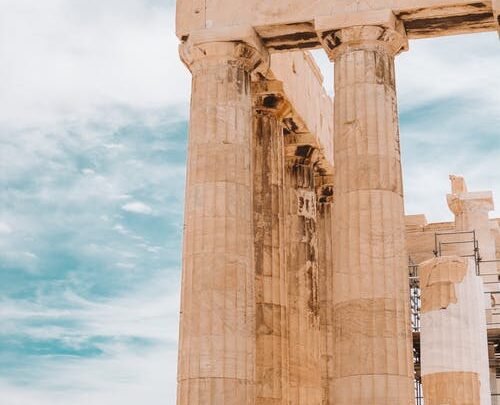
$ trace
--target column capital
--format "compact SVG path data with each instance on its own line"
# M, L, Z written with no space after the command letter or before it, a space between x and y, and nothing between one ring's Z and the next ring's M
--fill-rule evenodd
M391 10L378 10L355 13L341 14L335 16L323 17L315 19L315 28L328 55L331 61L347 50L368 49L379 48L383 49L388 53L394 56L403 51L408 50L408 41L403 23L397 19Z
M202 30L191 33L189 37L179 45L179 52L181 59L191 72L199 62L203 61L215 63L219 63L225 61L229 61L240 66L251 73L257 73L266 74L269 69L270 58L266 48L262 44L256 32L250 27L230 27L230 29Z
M379 48L394 56L407 49L408 40L405 34L398 30L381 26L369 25L364 25L338 29L329 33L323 38L328 57L333 61L338 56L349 50L355 50Z

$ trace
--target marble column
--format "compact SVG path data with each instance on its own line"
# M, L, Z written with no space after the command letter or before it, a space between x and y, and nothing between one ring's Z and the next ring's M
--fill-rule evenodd
M241 42L210 42L180 50L193 75L188 150L181 306L177 405L255 405L255 277L253 243L254 233L253 225L252 126L252 104L250 80L251 71L259 63L260 55L254 48Z
M286 235L289 320L289 405L317 405L321 403L320 325L319 312L318 289L317 225L316 220L316 200L314 180L314 168L310 162L299 160L295 157L288 157L285 176L286 182ZM312 150L311 146L302 148Z
M455 256L444 256L431 259L420 264L421 308L421 368L425 405L454 404L452 405L491 405L491 400L487 335L482 279L476 275L474 259Z
M320 315L321 349L320 347L321 359L322 397L321 405L327 405L334 404L331 390L334 360L333 355L333 331L334 331L332 306L334 293L333 286L333 241L335 233L335 229L333 219L333 188L331 175L316 175L317 204L317 224L318 230L317 234L318 244L318 294Z
M333 219L336 228L333 257L333 346L334 373L331 391L333 405L414 405L412 346L410 327L407 258L405 243L405 231L394 61L395 57L406 45L406 39L400 30L374 26L358 26L334 31L327 40L332 46L330 57L335 63L334 155L335 169L335 195Z
M256 333L256 405L288 405L288 344L287 289L285 246L284 184L284 148L283 131L280 119L284 101L282 95L276 92L281 86L281 82L262 80L253 83L254 103L254 199L255 259Z

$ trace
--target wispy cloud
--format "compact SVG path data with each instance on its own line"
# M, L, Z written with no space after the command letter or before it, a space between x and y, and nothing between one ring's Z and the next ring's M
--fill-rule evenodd
M12 228L6 223L2 222L0 222L0 233L2 233L7 234L12 232Z
M0 387L2 403L13 405L35 404L39 405L70 404L134 405L141 402L151 404L175 404L175 385L164 383L175 379L176 349L169 349L167 345L159 345L135 352L127 347L117 345L114 349L116 355L90 358L75 358L67 355L61 358L46 357L39 360L36 367L27 365L20 369L26 373L27 380L18 383L0 380ZM36 373L37 368L44 371Z
M124 211L141 214L150 215L154 212L153 211L151 207L146 204L142 202L136 201L132 202L129 202L122 206L122 208Z
M166 105L186 105L189 93L189 76L176 54L177 40L174 33L174 4L170 1L122 0L90 0L82 2L75 0L45 0L41 2L29 0L3 0L0 18L0 46L2 59L5 63L0 64L0 102L2 106L1 125L15 126L44 125L62 121L81 121L94 116L96 112L112 105L121 105L136 109L148 109L161 108ZM178 109L178 114L185 114L186 108Z
M2 137L3 146L0 150L0 206L0 297L0 316L2 323L0 338L0 401L9 405L26 402L32 405L65 404L86 405L90 399L95 405L136 404L139 397L149 398L151 403L174 403L180 249L186 124L168 111L155 111L155 118L150 120L150 114L123 117L121 125L101 119L67 127L61 125L29 130L9 129L16 136ZM110 386L118 393L110 399Z

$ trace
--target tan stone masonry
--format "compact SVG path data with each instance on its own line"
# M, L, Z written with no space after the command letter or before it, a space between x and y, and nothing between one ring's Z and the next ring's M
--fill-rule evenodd
M337 233L334 239L333 310L333 350L334 371L331 403L337 405L369 404L378 405L408 405L414 402L412 385L413 369L409 332L407 264L404 239L404 220L398 124L396 102L394 67L394 57L404 47L405 39L398 31L372 26L364 26L341 30L333 34L331 56L335 63L335 101L334 156L335 168L334 221Z
M422 289L421 298L421 312L423 313L434 310L445 309L452 303L457 303L456 284L461 283L466 275L467 269L467 260L457 257L450 259L448 256L443 258L434 258L420 264L420 283Z
M321 403L320 328L318 292L317 224L316 219L316 198L313 168L311 164L305 161L288 159L286 167L286 204L287 266L289 315L289 347L290 351L289 362L289 405L315 405Z
M251 70L259 56L255 49L239 43L204 43L190 66L193 76L186 197L180 339L178 380L178 405L236 404L255 404L255 310L253 241L254 237L253 223L252 128L252 104L250 80Z
M284 180L284 149L283 130L281 124L281 112L284 102L277 91L281 83L256 82L253 87L254 101L254 200L254 221L256 290L256 405L283 405L288 403L288 318L287 271L285 249ZM269 92L270 86L275 92Z
M177 405L414 405L412 340L420 341L409 329L408 252L412 263L419 263L434 256L435 232L474 229L482 257L492 260L481 264L491 273L483 278L491 288L497 288L499 226L487 218L493 202L490 193L469 193L462 178L455 176L448 202L455 215L455 223L427 224L424 216L412 216L405 225L395 76L395 56L408 49L408 39L499 29L499 1L453 0L377 0L366 2L343 0L245 0L177 0L177 28L181 58L193 74L188 147L178 370ZM485 320L470 315L483 311L483 295L472 274L456 271L438 273L432 265L422 268L422 326L427 322L427 332L420 335L421 351L431 360L420 369L426 386L426 404L475 404L477 399L476 368L484 381L484 350L480 342L486 341ZM308 50L322 47L335 66L335 101L323 87L323 77ZM455 333L449 338L437 325L447 321ZM488 387L480 383L481 405L487 405ZM460 308L462 293L474 306ZM481 357L481 367L470 354L477 350ZM491 308L490 320L500 319ZM497 292L491 291L492 303Z
M478 374L471 372L444 372L427 375L423 377L424 396L426 399L426 405L441 405L445 404L454 405L480 405L480 383Z

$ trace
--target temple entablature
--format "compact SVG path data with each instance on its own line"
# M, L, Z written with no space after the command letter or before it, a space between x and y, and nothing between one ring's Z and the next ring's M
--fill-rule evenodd
M177 0L177 35L183 42L195 31L233 27L239 25L247 25L253 27L262 40L264 45L272 52L320 48L322 42L321 33L324 28L324 21L332 18L338 21L343 20L351 26L373 25L377 14L382 15L389 13L402 22L404 30L410 39L440 36L474 32L491 31L498 29L499 1L455 0L376 0L362 3L345 0L314 0L306 2L302 0L289 0L261 1L257 0L237 1L213 0L209 2L205 0Z

